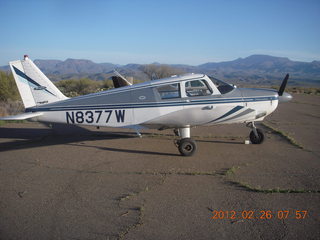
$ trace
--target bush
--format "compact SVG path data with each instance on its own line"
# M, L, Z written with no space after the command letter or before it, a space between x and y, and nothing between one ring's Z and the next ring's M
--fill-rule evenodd
M9 100L15 101L17 100L21 100L17 87L12 74L8 74L2 71L0 71L0 101L2 101L6 102Z
M62 80L56 83L56 85L66 96L71 97L92 93L100 91L104 88L104 82L100 82L86 78L81 78L83 79L75 80L77 79Z
M6 100L8 101L0 101L0 116L16 115L23 112L24 111L24 107L21 101L16 100L14 101L10 99Z

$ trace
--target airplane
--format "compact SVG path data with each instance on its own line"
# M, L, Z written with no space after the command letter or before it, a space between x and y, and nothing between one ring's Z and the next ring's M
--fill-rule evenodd
M179 139L174 142L182 156L191 156L196 152L197 148L196 142L191 138L190 129L195 126L240 123L244 123L252 129L249 136L252 144L261 144L264 140L264 132L255 126L255 122L261 121L267 116L277 109L278 103L290 101L293 97L284 91L290 74L286 75L278 91L271 89L237 88L238 87L204 74L193 74L175 75L168 78L149 81L132 85L122 76L118 74L112 78L116 87L113 89L71 98L66 97L40 70L26 54L22 60L13 61L9 63L12 72L25 108L25 113L13 116L2 117L1 120L20 120L29 119L41 122L87 125L99 127L117 127L134 129L140 136L140 130L144 128L163 130L172 128Z

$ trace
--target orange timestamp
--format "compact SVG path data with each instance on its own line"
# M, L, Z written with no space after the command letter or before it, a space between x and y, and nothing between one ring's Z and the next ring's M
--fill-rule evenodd
M240 219L248 219L246 220L255 219L267 220L270 219L298 219L298 220L306 218L308 214L308 210L280 210L276 211L266 210L245 210L241 211L229 210L225 211L221 210L212 210L212 215L210 219L216 220L223 219L229 219L233 220Z

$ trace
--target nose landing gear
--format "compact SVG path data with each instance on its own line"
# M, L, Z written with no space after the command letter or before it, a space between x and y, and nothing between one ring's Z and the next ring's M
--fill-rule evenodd
M189 138L184 138L180 140L178 144L178 149L181 154L181 155L186 156L192 156L195 152L197 148L196 142L193 139Z
M196 152L197 148L196 142L192 139L190 137L190 127L187 127L183 128L175 129L174 132L176 135L181 137L181 139L176 141L175 143L178 148L179 151L182 156L191 156Z
M250 127L252 130L249 135L251 143L256 144L261 144L264 140L264 135L263 131L255 126L254 122L251 122L247 124L247 127Z

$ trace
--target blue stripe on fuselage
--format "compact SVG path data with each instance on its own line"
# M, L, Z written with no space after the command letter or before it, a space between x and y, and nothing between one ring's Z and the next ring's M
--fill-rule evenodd
M212 121L212 122L217 121L230 115L242 109L243 108L245 107L242 106L237 106L235 107L228 112L223 115L220 117Z
M164 107L187 106L197 105L212 104L238 103L249 102L256 102L276 100L279 99L275 96L270 96L268 97L245 98L221 99L197 100L189 101L191 102L180 101L168 102L148 103L144 103L122 104L109 104L93 105L71 106L60 106L44 107L46 106L40 107L35 107L26 109L26 112L30 112L59 111L83 110L96 109L114 109L143 108Z

